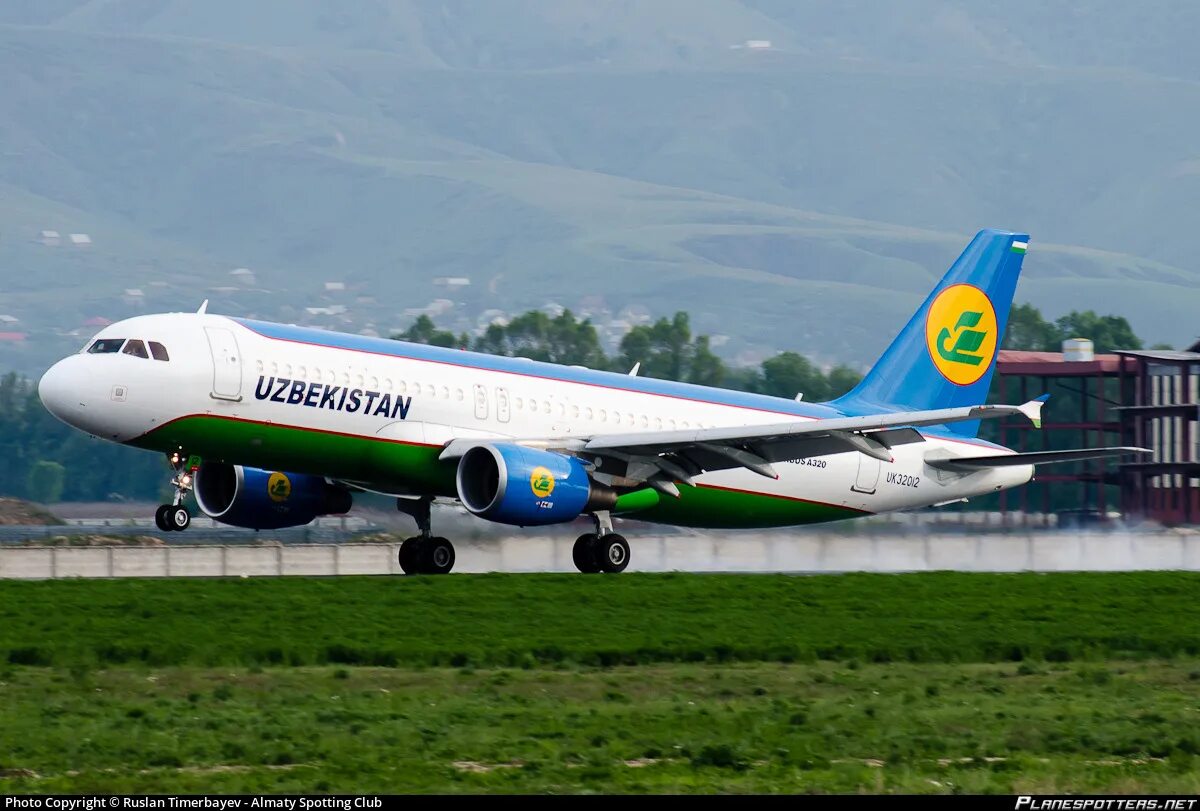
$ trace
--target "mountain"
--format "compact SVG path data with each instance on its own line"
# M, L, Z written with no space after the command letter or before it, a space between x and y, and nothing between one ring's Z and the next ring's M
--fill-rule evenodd
M613 337L628 321L688 309L698 330L724 336L721 352L745 358L788 347L825 361L869 362L978 228L992 225L1033 234L1019 295L1052 316L1088 308L1125 315L1147 342L1189 343L1200 295L1200 238L1190 210L1200 191L1200 53L1190 46L1200 7L1174 0L1144 8L1119 4L918 0L905 4L732 0L636 2L335 0L8 0L0 8L0 318L0 334L24 332L26 341L0 340L0 366L35 372L95 331L84 322L147 310L192 309L208 297L213 311L387 333L427 310L446 328L475 329L494 315L554 304L593 314ZM90 245L70 245L70 233L88 233Z

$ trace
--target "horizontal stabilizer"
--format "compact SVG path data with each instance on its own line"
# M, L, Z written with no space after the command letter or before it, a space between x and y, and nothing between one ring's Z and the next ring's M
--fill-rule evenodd
M1153 453L1148 449L1133 447L1109 447L1103 448L1033 452L974 457L930 459L925 460L929 466L940 469L966 472L1001 467L1057 463L1105 457Z

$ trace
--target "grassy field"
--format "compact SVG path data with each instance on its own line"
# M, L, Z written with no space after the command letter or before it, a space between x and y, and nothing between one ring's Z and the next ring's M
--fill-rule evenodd
M901 791L905 792L1060 791L1200 792L1200 611L1195 602L1200 576L1178 573L1026 575L949 574L817 577L644 575L615 577L529 576L0 583L0 792L51 791Z

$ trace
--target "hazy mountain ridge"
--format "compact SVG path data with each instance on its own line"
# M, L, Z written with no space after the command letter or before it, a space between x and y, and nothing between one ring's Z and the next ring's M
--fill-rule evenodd
M606 4L603 14L585 2L440 3L279 0L258 3L108 0L16 1L0 10L0 216L0 314L12 313L31 334L76 324L87 316L185 308L208 296L221 311L304 320L304 306L330 304L323 281L343 280L353 320L316 320L345 328L404 326L407 312L448 295L433 277L471 277L439 320L449 325L494 309L513 312L552 301L619 312L632 303L655 314L690 308L698 330L730 335L728 349L795 348L828 360L868 361L976 229L989 225L1030 231L1034 241L1019 294L1052 315L1083 306L1125 314L1148 341L1187 342L1199 297L1191 207L1200 189L1200 156L1191 136L1200 111L1200 58L1179 44L1200 17L1190 4L1167 3L1150 12L1018 2L1004 8L923 0L906 8L781 2ZM42 229L95 232L86 252L33 243ZM35 350L0 347L0 357L31 368L50 357ZM228 290L230 269L252 267L260 287ZM770 39L771 49L744 48L746 39ZM143 289L141 303L124 300L126 288Z

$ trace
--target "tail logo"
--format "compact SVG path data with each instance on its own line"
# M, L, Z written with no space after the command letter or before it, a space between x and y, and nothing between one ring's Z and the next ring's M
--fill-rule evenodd
M926 340L929 353L939 372L948 380L958 385L970 385L981 379L990 367L997 347L998 327L994 308L987 296L979 288L965 284L951 285L936 296L928 312L926 326Z
M267 487L268 495L273 502L280 503L287 501L290 496L292 488L289 478L284 474L280 472L273 472L268 479Z

